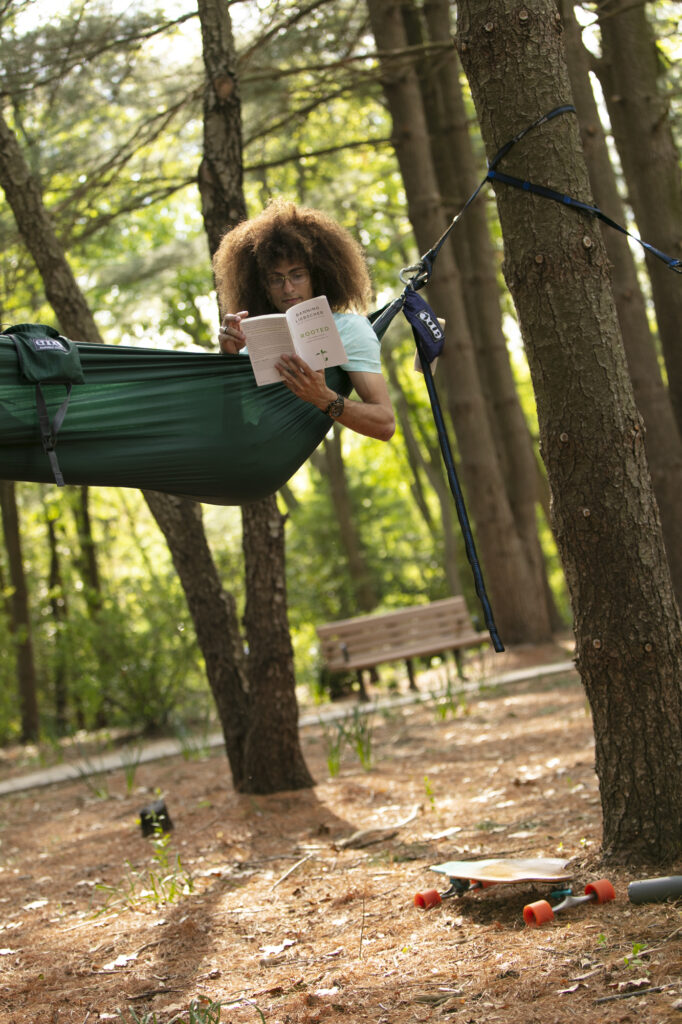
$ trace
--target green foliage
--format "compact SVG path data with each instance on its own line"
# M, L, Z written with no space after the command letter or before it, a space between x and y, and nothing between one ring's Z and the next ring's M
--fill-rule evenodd
M157 910L160 906L173 904L183 897L192 893L194 885L190 871L184 868L178 853L171 857L171 836L157 826L152 837L153 851L151 868L136 870L127 860L125 876L116 886L98 882L94 889L105 894L104 905L96 911L98 915L113 910L120 911L137 909L142 906L151 906Z
M223 1003L202 998L195 1000L191 1000L187 1010L175 1015L166 1021L160 1021L154 1012L149 1012L139 1016L133 1007L128 1007L127 1013L119 1009L118 1014L123 1024L220 1024L222 1004ZM263 1020L262 1012L258 1010Z

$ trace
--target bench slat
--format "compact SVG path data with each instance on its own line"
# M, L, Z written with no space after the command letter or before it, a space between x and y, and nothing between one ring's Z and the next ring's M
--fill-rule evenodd
M434 654L489 642L489 634L474 630L463 597L445 598L426 605L413 606L382 614L359 616L322 625L317 628L322 656L331 671L371 668L386 662Z

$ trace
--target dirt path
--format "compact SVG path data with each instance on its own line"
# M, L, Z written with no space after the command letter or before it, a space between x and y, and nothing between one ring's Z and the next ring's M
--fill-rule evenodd
M369 1022L387 1024L445 1019L470 1024L681 1020L680 904L628 904L626 872L611 875L618 896L614 903L578 908L540 929L527 929L521 916L524 904L547 895L547 886L501 886L448 901L427 913L414 907L414 892L443 884L428 866L449 859L504 855L571 857L578 890L599 875L600 814L589 713L575 673L533 682L508 684L447 705L412 705L370 716L371 768L362 768L360 732L355 750L345 746L338 774L330 778L336 728L333 723L303 730L304 753L318 784L313 791L247 798L232 793L225 757L217 750L197 761L176 756L107 775L5 796L0 804L0 1024L49 1024L136 1019L165 1024L173 1018L204 1020L276 1024ZM140 807L162 794L175 825L166 844L143 838L136 820Z

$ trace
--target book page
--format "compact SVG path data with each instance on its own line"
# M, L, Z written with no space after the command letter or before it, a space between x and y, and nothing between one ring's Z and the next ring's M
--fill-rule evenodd
M253 369L257 385L261 386L267 384L281 382L281 376L274 366L282 354L295 354L294 347L285 315L281 314L271 314L252 318L248 317L241 321L241 328L247 339L247 350Z
M287 311L286 316L296 352L312 369L318 370L341 364L347 361L347 356L337 327L326 296L320 296L298 303Z

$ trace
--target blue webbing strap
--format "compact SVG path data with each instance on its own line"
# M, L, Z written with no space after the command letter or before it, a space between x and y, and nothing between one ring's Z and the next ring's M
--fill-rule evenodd
M570 196L544 186L539 185L490 169L487 175L487 180L498 181L537 195L550 199L579 210L597 218L612 228L622 233L640 244L647 252L661 260L671 269L678 273L682 273L682 260L672 258L626 229L605 214L599 208L582 202Z
M403 311L412 327L421 367L424 375L442 455L462 532L466 552L472 571L476 593L481 604L486 625L496 652L505 651L494 621L492 610L488 599L462 492L457 475L439 399L433 380L430 364L442 351L444 340L444 333L435 315L424 299L413 289L408 287L401 298ZM401 306L396 306L396 313Z
M508 184L561 203L596 217L611 227L625 234L642 245L645 250L662 261L671 269L678 273L682 273L682 261L668 256L657 248L628 231L597 208L549 188L520 180L496 171L496 167L513 146L534 129L565 113L576 113L575 107L569 103L554 108L525 127L499 149L488 165L488 171L485 177L466 201L461 209L435 244L415 265L405 268L401 274L401 279L405 281L404 274L413 271L409 284L418 290L427 284L432 272L433 264L446 239L466 210L476 198L486 183L495 180Z

